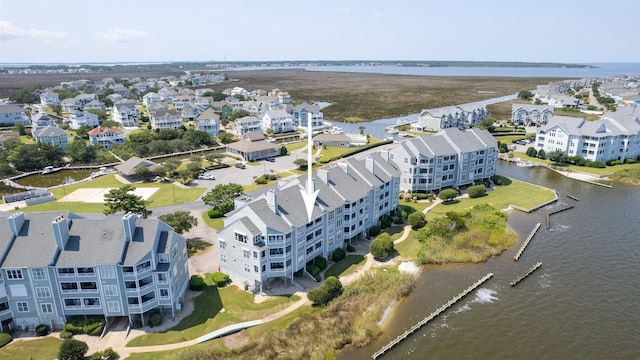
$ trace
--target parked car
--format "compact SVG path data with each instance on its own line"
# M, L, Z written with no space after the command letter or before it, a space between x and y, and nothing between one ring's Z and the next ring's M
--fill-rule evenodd
M205 180L215 180L215 178L212 174L208 173L203 173L205 174L200 174L198 177L198 179Z
M235 164L235 167L241 169L245 169L246 167L246 165L242 163L239 163Z
M275 162L275 158L271 157L267 157L266 159L265 157L265 160L271 162Z

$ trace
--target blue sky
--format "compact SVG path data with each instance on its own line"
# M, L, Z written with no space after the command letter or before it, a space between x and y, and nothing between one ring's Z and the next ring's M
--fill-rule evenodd
M640 62L640 47L637 24L640 5L638 0L457 0L189 0L184 1L148 0L71 1L0 0L0 63L200 61L357 60L449 60L559 62Z

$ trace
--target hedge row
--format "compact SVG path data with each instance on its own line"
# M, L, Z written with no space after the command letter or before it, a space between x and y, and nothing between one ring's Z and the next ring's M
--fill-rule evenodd
M93 336L99 336L101 335L105 325L105 321L104 318L98 317L90 317L88 318L73 318L68 321L64 326L64 330L69 332L73 334L85 334Z

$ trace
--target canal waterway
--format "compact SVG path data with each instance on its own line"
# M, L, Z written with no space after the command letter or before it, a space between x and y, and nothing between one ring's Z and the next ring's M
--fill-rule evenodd
M488 272L493 272L495 276L430 324L425 326L380 359L640 359L640 285L640 247L638 215L640 211L640 188L618 184L609 189L569 179L544 168L523 168L501 162L498 168L499 174L556 189L560 198L557 203L531 214L510 212L509 223L519 234L519 243L501 255L482 264L466 265L425 266L413 292L398 304L385 326L382 335L365 348L348 348L340 354L339 359L366 359L387 343L431 313ZM544 224L517 262L513 260L514 255L536 223ZM542 262L542 267L514 288L508 284L537 262ZM545 229L545 214L570 205L576 205L573 209L552 216L549 230ZM566 193L579 198L578 202L568 198Z
M46 174L35 174L16 179L15 182L21 185L33 187L46 188L64 184L69 184L89 177L93 173L97 171L97 169L74 169L72 170L66 169Z

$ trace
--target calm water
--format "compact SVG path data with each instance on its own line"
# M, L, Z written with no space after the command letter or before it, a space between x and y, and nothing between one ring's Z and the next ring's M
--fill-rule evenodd
M640 209L640 188L615 184L613 190L567 179L542 168L521 168L501 162L497 173L557 189L560 202L530 215L512 213L508 221L520 234L518 245L484 264L425 267L412 294L401 302L385 327L382 335L367 348L347 350L340 355L340 359L366 359L385 344L409 328L488 272L496 275L433 322L422 328L381 359L640 359L640 248L638 216ZM513 256L537 221L544 224L518 261L514 263ZM513 288L508 284L538 261L543 263L542 268ZM545 213L569 205L575 205L574 209L552 216L550 230L544 228ZM575 202L566 197L567 193L578 197L581 201Z
M15 180L15 182L21 185L46 188L59 185L72 183L89 177L92 173L97 171L97 169L82 169L80 170L62 170L44 175L38 174L28 176Z

